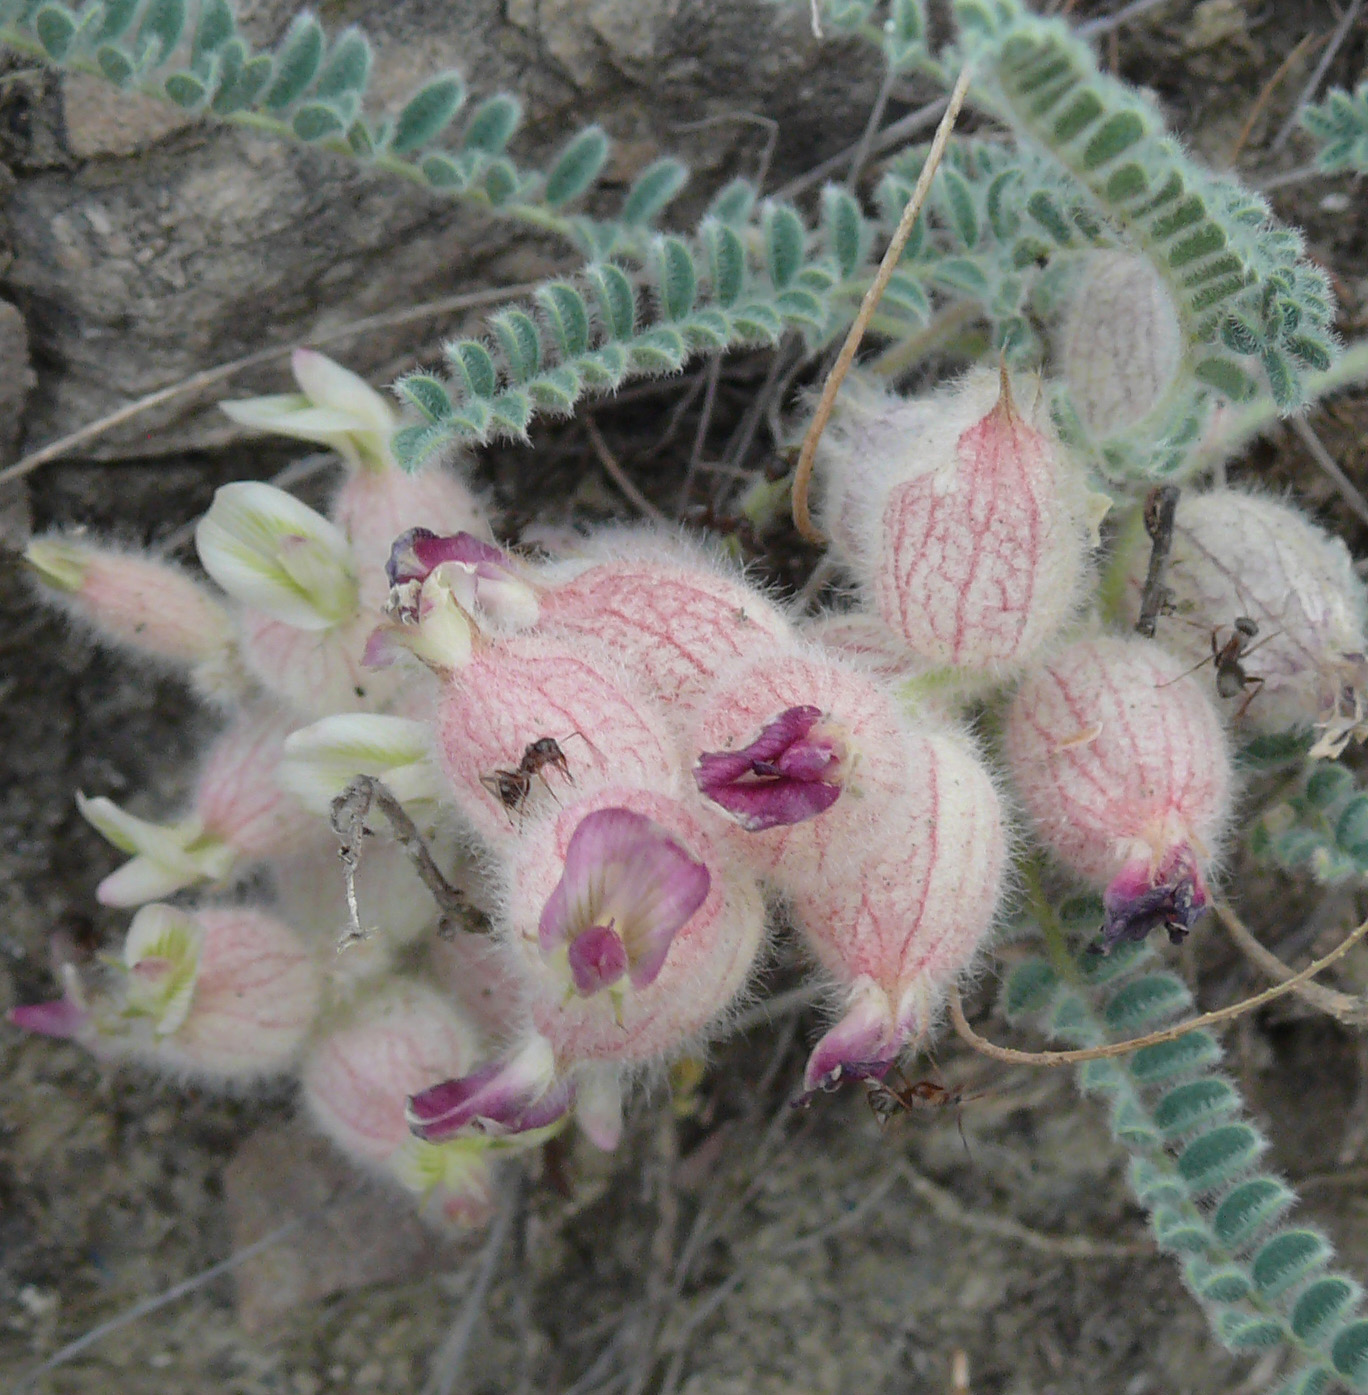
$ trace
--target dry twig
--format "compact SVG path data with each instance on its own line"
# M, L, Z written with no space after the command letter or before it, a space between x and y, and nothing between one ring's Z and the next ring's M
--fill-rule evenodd
M917 221L969 87L971 68L967 64L959 75L911 197L831 371L802 445L793 483L793 519L800 534L811 543L826 541L811 521L807 497L817 446L866 330Z
M1294 971L1262 944L1244 924L1228 904L1220 901L1214 908L1216 915L1237 947L1265 974L1279 983L1286 983L1294 977ZM1368 1022L1368 1001L1361 997L1343 993L1308 981L1293 990L1298 998L1347 1025L1363 1025Z
M584 422L586 431L595 452L605 472L623 495L645 516L662 528L668 528L672 525L665 514L646 498L626 474L618 460L609 447L592 415L585 415Z
M1099 1047L1060 1051L1030 1052L999 1046L978 1035L966 1019L958 990L952 985L948 999L951 1017L957 1035L976 1051L993 1059L1012 1064L1055 1067L1121 1056L1149 1046L1175 1040L1193 1031L1206 1028L1240 1017L1297 988L1341 958L1368 933L1367 920L1347 936L1336 949L1276 986L1233 1005L1204 1014L1169 1028L1125 1041Z
M1286 143L1296 128L1302 112L1313 99L1332 62L1351 30L1362 4L1362 0L1351 0L1317 66L1292 111L1270 144L1269 151L1276 154Z
M395 838L408 855L418 875L433 896L445 922L458 922L471 929L471 906L462 893L447 880L436 864L422 836L413 821L394 794L377 777L357 774L331 805L331 823L333 830L343 842L338 853L344 867L350 923L349 932L338 945L339 951L358 940L367 939L371 932L360 925L355 879L367 831L365 821L372 807L377 807L389 822Z

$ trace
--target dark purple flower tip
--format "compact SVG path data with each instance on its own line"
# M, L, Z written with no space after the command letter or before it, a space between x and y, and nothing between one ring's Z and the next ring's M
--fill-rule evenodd
M386 575L392 588L413 581L423 581L434 568L445 562L456 562L475 568L482 564L507 569L508 557L497 547L464 532L451 535L440 535L426 528L414 527L401 534L393 543L390 557L386 565Z
M1172 944L1180 944L1209 905L1210 896L1192 850L1185 842L1169 850L1156 865L1148 855L1131 859L1104 892L1104 922L1099 949L1103 954L1118 942L1143 941L1153 929L1165 929Z
M405 1116L414 1135L436 1144L461 1134L500 1137L547 1126L570 1109L574 1093L556 1079L556 1064L551 1047L542 1037L534 1037L526 1046L509 1058L489 1063L464 1077L437 1084L408 1098Z
M804 1091L794 1102L795 1106L807 1105L817 1093L837 1088L844 1081L870 1078L882 1079L897 1057L903 1045L887 996L869 980L860 980L845 1016L820 1039L810 1056L805 1070Z
M628 958L626 948L621 938L611 926L594 925L573 939L568 947L568 958L577 993L586 998L618 982L628 970Z
M624 808L612 807L592 812L579 822L568 843L563 875L544 906L538 927L542 951L549 956L563 945L568 949L577 990L586 997L596 989L587 986L600 965L606 973L614 950L606 937L611 936L622 948L626 970L633 988L647 987L658 976L674 938L706 900L712 884L708 866L693 857L667 829L643 815ZM600 988L622 977L620 971L599 983ZM591 941L581 950L576 947L585 937Z
M832 806L840 796L848 769L848 750L842 733L814 706L799 706L788 709L766 725L750 745L734 751L702 753L694 764L694 776L699 792L735 818L748 831L756 832L813 818Z
M73 1039L79 1037L89 1023L89 1012L70 998L64 997L56 1000L11 1008L7 1014L8 1020L15 1026L27 1032L56 1038Z

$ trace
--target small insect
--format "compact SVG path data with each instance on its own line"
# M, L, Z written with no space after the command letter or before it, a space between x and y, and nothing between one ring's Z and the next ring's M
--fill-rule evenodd
M1272 636L1257 644L1253 643L1259 633L1258 623L1248 616L1239 616L1233 621L1229 638L1220 640L1221 627L1212 630L1210 637L1211 654L1178 677L1185 677L1210 662L1215 666L1217 694L1225 700L1245 694L1236 714L1236 719L1242 718L1253 699L1266 683L1264 677L1248 672L1243 662Z
M557 772L570 784L574 784L568 761L559 740L546 735L527 744L517 766L513 768L499 768L480 777L481 783L502 805L512 821L513 814L523 810L531 794L534 779L540 781L554 799L555 794L544 772L549 768ZM562 739L567 740L574 736L586 739L577 731Z
M955 1108L958 1131L967 1153L968 1145L963 1130L961 1105L979 1096L970 1096L959 1090L954 1090L930 1080L908 1082L899 1072L897 1085L871 1079L865 1081L867 1101L878 1123L883 1127L896 1115L911 1113L921 1109Z

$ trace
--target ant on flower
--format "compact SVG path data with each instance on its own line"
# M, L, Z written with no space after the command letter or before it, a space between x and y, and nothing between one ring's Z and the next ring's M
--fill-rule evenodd
M537 779L555 797L544 772L548 768L557 771L570 785L575 783L570 773L568 760L558 739L546 735L527 744L517 767L500 768L480 777L481 783L502 805L512 821L513 813L523 811L531 794L533 780ZM578 730L561 739L567 740L574 735L586 740Z

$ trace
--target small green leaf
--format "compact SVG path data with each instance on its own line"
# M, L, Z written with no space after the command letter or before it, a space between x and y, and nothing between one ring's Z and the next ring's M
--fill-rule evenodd
M493 433L525 439L533 410L531 398L520 389L507 389L490 401L490 426Z
M1317 762L1306 780L1305 789L1305 799L1316 809L1327 810L1349 797L1356 790L1356 783L1352 773L1339 764L1331 762Z
M985 202L988 219L996 239L1004 244L1009 243L1015 237L1020 225L1020 218L1015 208L1011 206L1009 195L1021 178L1019 171L1008 169L996 176L989 186Z
M733 227L743 227L750 219L757 197L756 187L745 178L735 178L722 187L713 198L708 207L708 217Z
M657 240L654 250L656 278L661 308L665 318L671 321L682 320L693 310L697 294L697 278L691 252L682 239L675 237L664 237Z
M978 214L968 182L954 170L943 166L939 172L939 186L942 192L944 207L949 216L950 226L963 247L970 250L975 248L979 239Z
M1233 1122L1218 1127L1190 1142L1177 1159L1178 1170L1195 1192L1208 1191L1227 1184L1254 1163L1268 1145L1253 1126L1243 1122Z
M1207 1077L1180 1085L1165 1094L1154 1107L1154 1119L1159 1128L1171 1137L1178 1136L1239 1112L1241 1105L1240 1095L1229 1082L1219 1077Z
M101 45L96 54L96 60L104 76L113 84L125 88L134 76L134 66L132 60L120 49L111 44Z
M1258 392L1255 383L1240 367L1231 360L1223 357L1209 357L1198 362L1193 369L1194 377L1234 401L1239 402L1251 399Z
M443 449L452 439L453 433L447 425L406 426L397 431L391 439L391 449L401 467L408 473L415 473L430 459Z
M199 77L189 71L170 74L164 82L164 90L169 100L185 110L196 110L204 104L208 97L208 89Z
M654 162L641 171L625 198L620 215L622 221L629 226L637 227L651 225L667 205L674 199L688 179L688 169L681 161L667 157Z
M1276 1297L1306 1278L1316 1270L1327 1265L1334 1254L1329 1242L1317 1232L1308 1229L1282 1231L1270 1239L1258 1250L1251 1266L1251 1274L1256 1285L1267 1296Z
M555 415L570 414L581 393L581 381L578 374L568 365L560 365L528 381L526 390L538 407L544 412Z
M919 277L902 270L893 272L886 286L882 302L895 309L905 317L924 324L930 318L930 303Z
M632 370L650 376L657 376L679 371L688 357L688 348L683 336L673 329L658 329L640 337L630 345L626 345Z
M455 408L444 384L438 379L430 375L414 373L400 378L395 385L395 389L401 397L417 408L431 424L437 424L448 420L454 415Z
M594 293L603 330L612 340L623 340L630 338L635 330L636 300L631 281L622 269L610 263L601 263L587 269L585 275Z
M1155 1210L1162 1206L1173 1207L1180 1205L1187 1195L1185 1187L1176 1178L1167 1166L1161 1166L1146 1156L1136 1156L1131 1159L1128 1171L1129 1182L1133 1193L1141 1204L1151 1210Z
M1082 156L1084 170L1093 172L1109 164L1142 139L1145 133L1145 125L1139 114L1133 111L1117 112L1106 119L1087 143Z
M591 353L583 355L576 359L576 365L586 388L597 391L609 391L615 389L628 373L629 365L626 352L620 343L608 343Z
M761 301L753 301L736 306L730 313L731 324L740 342L777 344L784 330L784 323L769 304Z
M1183 1210L1161 1207L1152 1214L1151 1223L1156 1242L1160 1248L1175 1254L1207 1255L1211 1248L1211 1238L1201 1225Z
M1060 206L1050 194L1043 190L1036 190L1027 200L1027 211L1059 246L1067 246L1072 242L1073 234L1068 220Z
M1059 974L1049 962L1040 958L1030 958L1013 969L1002 990L1002 1007L1009 1022L1016 1023L1024 1017L1041 1013L1049 1008L1058 989L1060 981Z
M1105 111L1102 101L1091 89L1085 88L1073 97L1064 111L1056 117L1053 130L1053 142L1062 145L1071 142L1096 123ZM1089 165L1089 153L1093 148L1093 142L1107 133L1099 131L1084 153L1084 168L1092 170L1100 161Z
M45 4L38 11L33 21L34 30L48 57L60 63L66 56L77 29L76 17L64 6L59 4Z
M140 50L148 52L154 44L159 58L163 59L169 56L179 43L184 31L187 18L185 0L150 0L138 33L137 45Z
M1199 1298L1209 1303L1230 1304L1244 1300L1252 1292L1252 1284L1244 1271L1233 1266L1214 1269L1206 1274L1200 1283L1194 1283L1193 1288Z
M559 209L584 193L597 178L609 154L609 141L604 131L596 126L590 126L577 133L564 148L547 177L545 192L546 202L553 208Z
M584 299L574 287L565 282L552 282L539 288L533 295L542 310L546 325L563 357L573 358L589 349L590 330L589 309Z
M823 226L827 245L835 259L843 277L852 277L865 258L868 240L865 222L858 203L844 188L829 184L822 191Z
M1344 1275L1337 1274L1321 1278L1312 1283L1300 1294L1292 1311L1290 1321L1294 1334L1309 1345L1323 1348L1328 1340L1361 1300L1362 1291L1359 1285Z
M813 293L801 287L794 286L775 297L774 307L788 322L801 326L808 326L819 331L826 323L826 311L822 300Z
M1331 1358L1336 1372L1350 1384L1351 1388L1357 1391L1368 1389L1368 1320L1361 1319L1346 1326L1335 1338L1331 1347Z
M740 236L734 228L720 220L710 219L704 222L701 232L709 255L709 270L713 300L722 308L729 308L736 304L744 289L746 278L746 263L745 248Z
M131 26L138 13L142 0L105 0L103 17L101 26L95 37L96 42L111 43L123 35Z
M1120 1067L1112 1060L1091 1060L1083 1063L1078 1069L1076 1078L1081 1092L1087 1095L1114 1095L1129 1088L1129 1083Z
M797 212L786 204L772 202L766 205L763 222L764 226L766 263L771 282L777 290L784 290L794 281L804 261L806 248L806 230Z
M1340 847L1351 856L1361 861L1368 859L1368 795L1359 795L1351 800L1342 811L1335 825L1335 838Z
M324 34L316 19L306 13L296 17L276 52L274 77L264 96L264 105L272 111L282 111L299 99L313 82L320 69L324 48Z
M468 122L462 135L461 148L466 151L478 151L494 155L502 153L521 121L522 109L520 101L510 93L498 93L488 98L477 107Z
M469 182L468 171L463 162L440 150L424 154L418 164L425 181L434 189L459 191L466 188Z
M1227 1348L1233 1351L1265 1350L1279 1346L1286 1339L1283 1325L1274 1318L1253 1316L1239 1311L1230 1311L1220 1315L1215 1325L1217 1336Z
M205 62L236 34L236 18L228 0L202 0L191 47L191 64L196 71L203 73Z
M539 372L541 364L541 342L535 323L526 313L514 307L491 316L489 321L512 377L519 384L526 383Z
M1190 1004L1190 995L1185 984L1173 974L1161 972L1149 974L1120 988L1107 1004L1104 1015L1106 1022L1114 1031L1128 1035L1136 1035L1173 1018Z
M511 201L519 192L519 183L513 163L503 157L490 160L484 171L481 184L492 206L501 207Z
M497 392L498 376L493 359L484 345L476 340L466 339L447 343L444 347L444 354L469 396L487 399L493 398Z
M1295 336L1286 340L1286 349L1305 368L1320 372L1328 371L1333 361L1331 349L1319 340L1306 336Z
M1277 1221L1296 1201L1295 1194L1279 1179L1269 1176L1258 1176L1238 1185L1223 1200L1212 1217L1212 1228L1217 1238L1227 1249L1238 1250L1249 1244L1258 1234Z
M368 84L372 63L372 53L368 39L360 29L351 26L340 34L334 44L316 84L314 96L323 100L364 92Z
M1260 357L1273 399L1280 411L1288 411L1298 405L1300 397L1297 379L1287 359L1276 350L1267 349Z
M388 147L397 154L411 153L431 143L448 126L462 106L465 96L464 84L457 73L445 73L427 82L410 98L398 115Z
M1140 1084L1158 1084L1207 1069L1217 1064L1221 1058L1221 1050L1215 1039L1208 1033L1200 1030L1191 1032L1175 1040L1141 1048L1133 1053L1129 1059L1128 1067L1133 1078Z
M347 123L342 114L326 103L310 101L300 105L293 115L291 125L295 136L306 142L313 142L337 135L346 129Z

